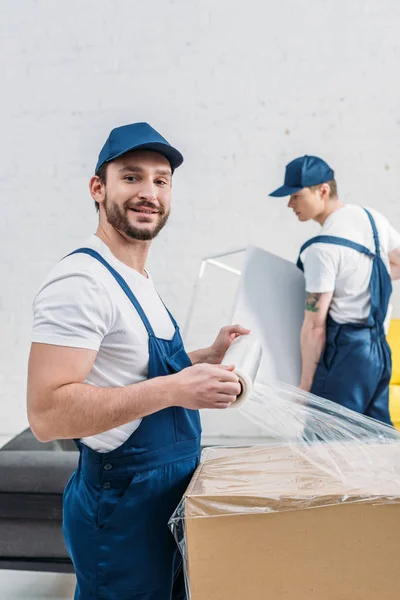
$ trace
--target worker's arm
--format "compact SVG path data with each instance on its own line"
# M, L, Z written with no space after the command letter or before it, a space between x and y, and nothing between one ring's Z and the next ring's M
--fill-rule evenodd
M301 342L302 372L300 386L301 390L310 391L318 362L325 347L326 337L326 321L330 304L333 296L333 292L317 293L306 292L305 315L301 333Z
M203 363L216 364L220 364L225 354L233 340L240 335L245 335L250 333L250 331L237 324L235 325L226 326L221 329L214 342L210 347L189 353L189 356L193 364Z
M389 251L390 271L391 279L394 280L400 279L400 248L397 248L390 252Z
M232 372L232 368L205 364L193 366L173 375L151 379L123 387L109 388L83 384L94 363L97 352L92 350L38 343L33 343L29 357L27 403L29 421L33 432L40 441L49 441L55 439L87 437L120 426L136 419L141 418L170 406L180 406L191 409L210 408L227 408L241 391L237 376Z

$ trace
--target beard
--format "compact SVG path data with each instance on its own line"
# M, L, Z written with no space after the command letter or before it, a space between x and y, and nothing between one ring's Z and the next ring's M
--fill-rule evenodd
M104 208L108 222L117 230L132 239L143 241L149 241L155 238L163 228L167 222L169 217L169 211L165 211L162 207L156 207L150 202L144 200L133 205L130 201L126 201L121 208L106 195L104 201ZM148 228L145 227L146 223L143 223L143 228L133 226L129 221L128 212L133 207L136 209L143 208L158 209L158 222Z

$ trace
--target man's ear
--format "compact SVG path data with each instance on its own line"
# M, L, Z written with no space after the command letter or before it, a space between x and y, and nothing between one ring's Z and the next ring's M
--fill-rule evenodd
M327 199L329 198L331 193L331 189L328 183L323 183L321 186L320 190L321 196L323 199Z
M94 201L100 204L104 201L105 193L105 186L99 177L95 175L90 180L89 185L89 189L92 197Z

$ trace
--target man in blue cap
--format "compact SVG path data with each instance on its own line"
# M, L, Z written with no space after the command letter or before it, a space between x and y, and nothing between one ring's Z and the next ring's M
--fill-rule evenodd
M306 285L305 316L301 334L302 371L300 388L391 425L389 412L388 389L391 373L391 356L385 333L385 321L389 320L388 308L392 288L391 279L400 278L400 235L379 212L354 205L344 205L339 199L333 171L326 162L316 156L303 156L287 164L284 185L269 195L277 197L291 196L288 205L302 223L311 219L322 225L320 234L306 242L300 250L298 265L304 272Z
M98 229L82 247L74 251L56 265L40 289L34 301L34 321L28 380L28 415L33 432L42 441L64 438L75 438L80 453L79 466L67 485L64 496L64 535L77 575L76 600L102 599L181 600L186 597L181 558L167 522L179 502L199 462L201 429L198 408L224 409L234 402L241 388L232 367L222 367L220 363L232 340L248 331L237 325L224 327L211 347L186 354L177 323L159 298L145 265L151 241L166 223L170 211L172 174L183 162L183 156L147 123L138 123L113 129L101 152L95 173L90 182L90 191L99 211Z

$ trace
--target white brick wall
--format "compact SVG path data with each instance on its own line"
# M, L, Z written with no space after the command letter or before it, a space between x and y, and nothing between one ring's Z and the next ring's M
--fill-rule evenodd
M11 433L25 426L25 375L30 333L32 296L50 266L94 230L97 218L86 186L102 144L112 126L138 120L147 120L182 150L187 160L176 175L173 218L153 247L149 266L164 298L180 320L184 320L200 257L253 243L293 260L302 241L317 228L312 224L300 226L285 206L285 200L267 199L267 193L281 183L285 162L303 153L320 154L335 167L342 199L379 208L400 228L399 77L400 43L400 6L397 0L247 0L155 0L148 2L121 0L18 0L1 0L0 61L1 68L0 155L1 226L0 365L1 386L0 433ZM396 298L396 312L400 317L400 302Z

